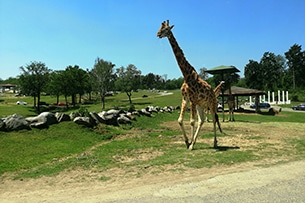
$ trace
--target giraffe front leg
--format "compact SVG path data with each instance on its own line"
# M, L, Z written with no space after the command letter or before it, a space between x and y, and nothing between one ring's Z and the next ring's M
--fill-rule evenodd
M187 148L189 148L190 143L189 143L187 135L185 130L183 121L185 112L187 107L187 102L184 98L182 101L182 102L180 115L178 119L178 122L180 127L182 131L185 142Z

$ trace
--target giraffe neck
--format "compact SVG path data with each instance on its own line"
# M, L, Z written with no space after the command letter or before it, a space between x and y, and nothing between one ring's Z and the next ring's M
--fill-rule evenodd
M215 86L214 92L216 97L218 97L219 96L221 91L222 83L220 83L216 88Z
M185 80L188 81L195 78L197 79L199 77L196 71L193 67L186 59L182 50L179 46L172 32L169 33L168 39L172 48L173 51L179 67L183 75Z

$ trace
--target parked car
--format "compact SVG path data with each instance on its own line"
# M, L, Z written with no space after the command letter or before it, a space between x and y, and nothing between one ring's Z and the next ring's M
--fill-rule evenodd
M17 101L16 104L19 105L27 105L27 102L21 101Z
M270 104L268 103L259 103L259 108L270 108ZM252 104L251 103L250 108L254 108L255 109L256 108L256 104Z
M66 103L60 102L59 103L58 101L57 106L66 106Z
M294 110L305 110L305 104L300 104L296 106L294 106L291 108Z
M49 104L43 101L41 101L40 100L39 105L42 105L49 106Z

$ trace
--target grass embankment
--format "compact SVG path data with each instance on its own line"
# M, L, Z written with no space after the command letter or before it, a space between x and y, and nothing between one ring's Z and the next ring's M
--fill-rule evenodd
M248 114L240 113L235 114L236 122L221 122L224 134L217 132L220 150L213 150L213 136L211 123L205 123L193 151L187 151L182 138L181 131L176 121L179 114L179 110L171 114L167 113L154 114L152 118L141 116L130 125L124 125L117 127L101 125L93 129L85 128L71 122L65 122L50 126L50 129L13 132L0 132L0 175L5 176L12 174L16 178L33 178L45 175L50 176L58 174L63 171L78 169L98 172L100 180L112 179L110 174L106 172L112 169L120 169L126 174L140 176L145 173L157 173L167 171L173 171L177 172L187 170L187 168L203 168L224 165L232 165L237 163L264 160L271 162L275 160L284 161L302 159L305 154L305 114L293 112L282 112L276 116L269 116L252 113ZM172 95L162 96L152 92L143 91L133 94L134 102L136 109L149 105L160 106L173 105L180 105L181 96L179 91L174 91ZM30 104L26 106L16 106L16 98L9 98L1 102L0 113L2 117L16 113L25 116L32 116L36 114L31 107L31 98L24 98ZM113 97L108 97L106 103L108 108L115 106L126 108L130 107L125 94L121 93ZM101 104L86 105L89 111L100 111ZM43 101L52 103L55 98L43 97ZM186 128L189 133L188 112L185 119ZM143 93L149 96L146 98L142 98Z

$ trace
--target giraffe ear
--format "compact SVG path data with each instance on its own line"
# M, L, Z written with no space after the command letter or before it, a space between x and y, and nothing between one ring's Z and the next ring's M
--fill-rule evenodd
M173 25L171 25L170 28L170 30L175 26Z

